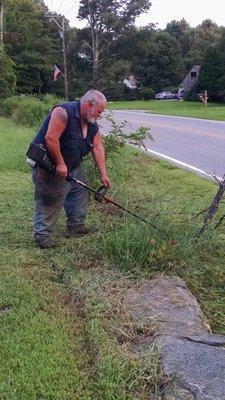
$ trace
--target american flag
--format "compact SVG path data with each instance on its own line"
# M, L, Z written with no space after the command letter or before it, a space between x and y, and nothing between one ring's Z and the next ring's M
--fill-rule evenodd
M62 77L63 75L61 71L57 66L58 65L54 65L53 72L53 77L54 83L59 77L61 73Z

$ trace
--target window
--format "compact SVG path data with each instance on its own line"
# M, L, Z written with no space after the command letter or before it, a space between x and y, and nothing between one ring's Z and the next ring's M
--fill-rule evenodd
M197 72L195 71L191 71L191 78L196 78L197 76Z

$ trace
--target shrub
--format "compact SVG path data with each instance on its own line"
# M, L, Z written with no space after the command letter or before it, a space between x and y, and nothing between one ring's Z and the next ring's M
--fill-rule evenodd
M5 116L7 117L12 116L13 112L13 111L18 104L19 98L18 96L13 96L11 97L10 97L0 101L0 114L1 116Z
M15 96L5 99L1 101L1 115L8 116L12 117L12 118L16 123L28 126L37 126L41 123L43 119L55 104L62 102L59 98L51 95L46 95L41 100L35 97L31 96Z
M139 98L139 94L138 89L129 89L125 84L123 87L123 100L128 101L138 100Z
M108 101L112 101L122 100L123 96L123 87L122 83L120 83L112 81L108 81L106 85L105 83L105 86L101 88L106 97Z
M153 89L146 87L144 87L140 89L139 94L140 98L144 100L149 100L154 99L155 91Z

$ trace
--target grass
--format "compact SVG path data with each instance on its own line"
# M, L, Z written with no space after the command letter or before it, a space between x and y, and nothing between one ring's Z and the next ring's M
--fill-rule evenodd
M198 118L216 120L225 121L225 104L210 103L209 101L207 109L202 102L175 101L161 100L159 101L155 100L151 100L149 101L133 101L113 102L109 104L110 109L115 110L143 110L150 113L160 114L181 116Z
M224 333L225 319L225 301L224 286L225 282L224 225L215 231L208 231L200 241L195 238L196 228L202 225L202 215L197 219L193 216L208 205L216 190L215 184L135 151L127 149L110 161L110 169L114 186L111 191L113 197L147 219L156 229L119 212L114 208L96 204L90 200L88 224L94 223L99 229L94 236L67 240L63 236L65 219L63 215L59 219L56 232L58 246L55 250L43 251L36 248L32 240L33 191L29 168L25 165L24 153L33 133L32 129L20 129L11 121L1 118L0 173L1 252L0 341L1 354L0 387L0 398L4 400L69 400L148 400L150 388L156 399L161 399L157 384L165 379L158 369L157 353L153 350L147 357L132 350L136 335L142 328L135 325L122 305L127 289L157 274L177 275L184 278L191 290L197 298L215 333ZM153 329L151 324L144 329Z

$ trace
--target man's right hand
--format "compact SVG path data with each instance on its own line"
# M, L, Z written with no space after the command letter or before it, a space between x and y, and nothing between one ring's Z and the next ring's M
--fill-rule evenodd
M64 178L66 178L67 174L68 174L68 170L66 165L65 163L61 163L57 165L56 168L56 173L59 177L60 176Z

